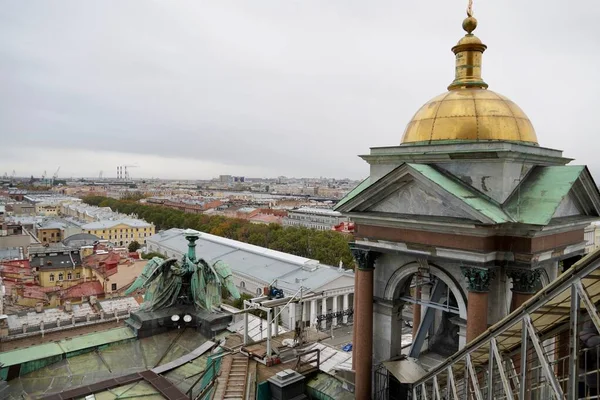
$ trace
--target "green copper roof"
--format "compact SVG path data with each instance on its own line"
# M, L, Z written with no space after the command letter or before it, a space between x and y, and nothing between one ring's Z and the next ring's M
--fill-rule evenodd
M368 177L365 179L353 189L343 198L338 202L334 208L334 210L336 210L344 204L346 203L355 197L362 192L371 185L371 181L370 177Z
M537 167L532 173L511 196L505 204L505 210L518 222L536 225L547 225L555 213L562 200L567 196L573 185L582 173L584 166L550 166L548 167Z
M503 223L512 221L510 217L502 210L500 206L483 195L469 188L457 180L451 178L429 165L423 164L407 164L412 168L420 173L425 177L451 194L495 223Z
M123 327L75 337L55 342L38 345L26 348L13 350L0 353L0 365L9 366L52 357L76 352L121 341L135 338L135 336L129 328Z

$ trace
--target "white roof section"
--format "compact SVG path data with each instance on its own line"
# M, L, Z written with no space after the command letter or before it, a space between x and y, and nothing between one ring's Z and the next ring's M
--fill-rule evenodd
M319 369L323 372L334 375L336 370L351 370L352 366L352 352L347 352L339 350L319 342L310 345L301 349L305 351L320 349L320 362ZM316 368L317 360L317 353L311 353L302 357L302 362L310 363Z
M326 209L306 207L302 207L293 210L289 210L289 213L297 213L317 215L330 216L341 217L342 213L330 209Z
M234 275L241 279L245 277L261 282L266 285L277 279L277 287L281 288L288 294L292 295L302 287L312 290L334 281L343 276L351 277L350 281L353 285L354 273L322 264L315 260L297 256L217 236L205 233L199 232L199 239L196 243L196 251L197 257L213 262L220 260L229 265ZM172 257L174 252L178 257L187 252L187 242L183 235L184 230L174 228L169 230L160 232L147 239L147 245L159 247L163 252L167 251Z
M267 338L267 332L268 325L267 321L256 316L248 313L248 335L252 341L259 341ZM226 329L231 332L237 333L243 336L244 332L244 322L243 318L238 321L231 324ZM288 331L284 328L280 326L278 328L278 334L282 334Z
M82 229L89 230L105 229L109 229L115 226L123 224L131 227L138 228L151 227L152 225L145 221L137 219L119 219L115 220L106 220L98 221L82 225Z

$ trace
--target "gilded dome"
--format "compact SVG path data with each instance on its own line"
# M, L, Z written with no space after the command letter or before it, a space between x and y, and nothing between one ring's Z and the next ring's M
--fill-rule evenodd
M537 145L537 137L533 126L528 118L519 106L507 98L493 91L482 88L462 88L455 90L451 90L432 99L420 108L406 127L401 143L426 142L443 140L480 141L496 140L530 142Z
M477 21L468 10L468 17L462 24L467 33L452 49L456 57L455 66L455 78L448 88L448 92L435 97L420 108L406 127L400 144L421 143L429 143L435 141L517 141L537 145L537 137L532 124L520 107L506 97L487 89L489 85L481 78L482 56L487 47L471 32L477 27Z

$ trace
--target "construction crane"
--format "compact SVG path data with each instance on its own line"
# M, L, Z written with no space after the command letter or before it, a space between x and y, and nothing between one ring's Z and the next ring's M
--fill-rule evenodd
M42 182L46 177L47 175L47 171L45 169L44 171L41 178Z
M57 178L58 178L58 174L60 170L61 166L59 166L55 172L52 177L51 184L51 186L54 186L54 183Z

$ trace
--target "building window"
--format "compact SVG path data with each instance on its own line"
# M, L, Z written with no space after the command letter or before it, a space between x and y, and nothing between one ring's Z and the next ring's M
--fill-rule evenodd
M240 282L240 287L243 288L245 288L245 282L243 281Z
M81 278L81 274L82 273L78 272L76 274L76 279L80 279Z
M63 281L64 280L64 276L63 273L59 273L58 278L59 281Z
M116 291L117 289L117 285L116 283L112 283L111 286L111 290Z
M72 273L70 272L68 272L67 276L67 280L72 280Z
M50 274L49 277L50 282L54 282L55 278L54 274Z
M261 288L257 288L257 295L259 295L259 297L262 293L262 292Z

